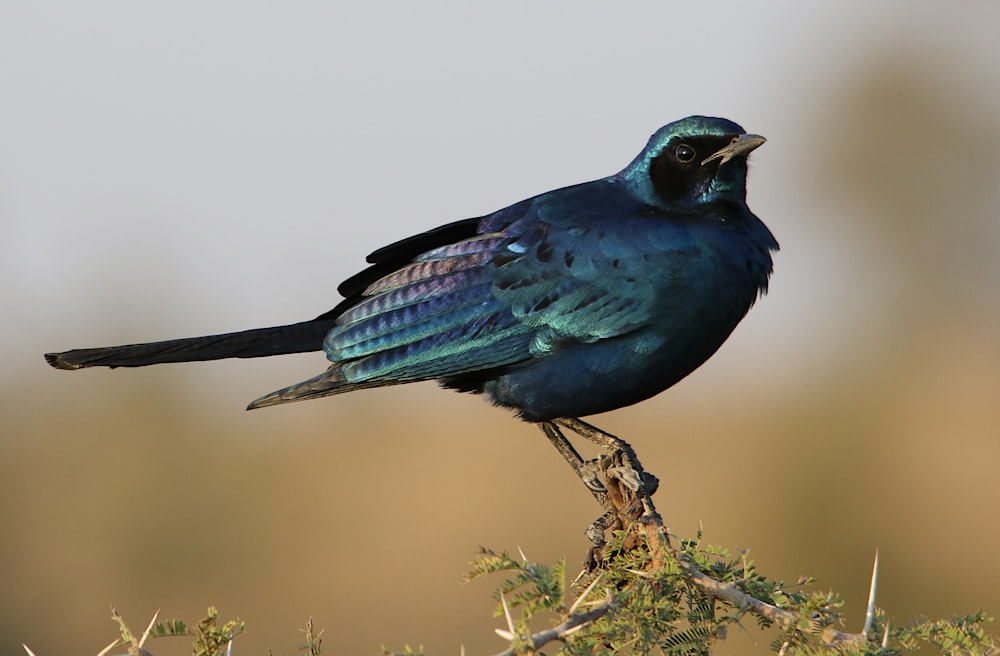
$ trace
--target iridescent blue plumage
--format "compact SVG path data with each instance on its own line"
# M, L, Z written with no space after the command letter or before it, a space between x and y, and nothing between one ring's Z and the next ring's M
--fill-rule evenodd
M383 248L369 256L370 267L340 285L346 300L315 320L289 326L170 342L73 351L46 356L53 367L136 366L161 362L266 355L323 348L333 365L321 375L258 399L251 408L354 390L424 380L438 380L445 386L478 393L534 422L587 415L632 404L662 391L695 369L717 350L767 286L777 241L745 205L746 155L764 141L723 118L689 117L656 131L645 148L622 172L606 178L542 194L480 218L456 222Z

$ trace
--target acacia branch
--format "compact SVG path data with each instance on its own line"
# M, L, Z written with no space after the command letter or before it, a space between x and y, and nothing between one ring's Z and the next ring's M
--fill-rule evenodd
M665 558L673 557L685 571L684 579L709 596L726 602L785 628L795 625L800 618L791 612L759 599L740 589L735 583L718 580L705 573L672 546L664 523L651 498L652 492L641 482L656 479L646 473L631 446L617 438L625 447L604 460L604 471L609 491L608 498L612 505L611 510L619 526L639 526L651 551L651 570L656 571L664 566ZM835 646L864 643L868 640L867 631L849 633L828 627L821 633L821 639L826 645ZM873 583L869 600L869 614L874 607L874 580L877 570L873 574ZM633 470L626 476L617 473L623 469Z
M738 588L735 584L715 579L696 568L694 564L684 559L678 559L686 574L685 579L707 595L724 601L738 608L744 608L756 615L771 621L784 628L792 626L798 619L793 613L758 599ZM855 634L844 632L828 627L823 632L821 636L824 643L831 646L863 643L868 639L864 633Z
M584 613L573 613L562 623L555 627L533 634L524 641L524 646L516 652L513 647L495 656L513 656L526 650L530 653L553 641L565 641L568 636L603 617L614 605L613 598L601 603L591 610Z

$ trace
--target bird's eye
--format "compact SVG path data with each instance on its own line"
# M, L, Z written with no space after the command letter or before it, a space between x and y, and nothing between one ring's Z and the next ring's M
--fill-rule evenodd
M675 156L678 161L682 163L688 163L692 161L696 158L696 152L693 147L687 144L680 144L675 149Z

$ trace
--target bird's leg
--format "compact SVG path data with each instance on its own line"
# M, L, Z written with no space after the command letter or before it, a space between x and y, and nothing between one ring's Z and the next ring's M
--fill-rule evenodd
M553 420L554 424L568 429L604 448L612 451L608 464L604 469L606 474L617 479L640 500L643 509L642 520L646 523L658 522L662 525L662 520L654 506L651 497L658 486L658 478L644 471L631 445L624 440L576 418L562 418Z
M632 451L631 445L623 439L602 430L577 418L561 418L553 420L553 422L563 426L600 446L605 449L613 450Z
M670 548L669 540L660 517L650 497L658 488L658 478L644 471L632 447L624 440L575 418L561 418L538 423L538 425L607 512L592 523L586 533L594 545L587 556L586 567L589 571L599 568L605 557L605 531L610 530L624 530L637 521L647 535L655 534ZM569 429L591 441L609 452L594 460L584 461L560 428Z
M607 506L607 488L598 477L596 463L584 460L555 424L549 421L537 423L539 427L554 446L574 470L585 485L603 506Z
M607 488L597 475L598 465L597 461L584 461L578 452L554 423L546 421L538 423L539 427L554 446L575 471L580 479L595 498L607 511L587 528L585 533L594 545L588 558L588 562L596 562L595 554L599 553L605 544L604 533L612 524L615 518L609 501Z

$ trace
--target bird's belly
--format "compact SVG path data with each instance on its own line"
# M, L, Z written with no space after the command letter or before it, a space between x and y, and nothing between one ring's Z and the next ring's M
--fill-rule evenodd
M540 421L562 417L578 417L600 413L627 406L649 398L665 390L689 374L706 361L721 345L738 323L738 318L708 331L664 336L649 332L602 340L595 343L579 343L563 347L543 358L532 360L506 371L484 384L482 390L493 403L516 409L521 417L529 421Z

